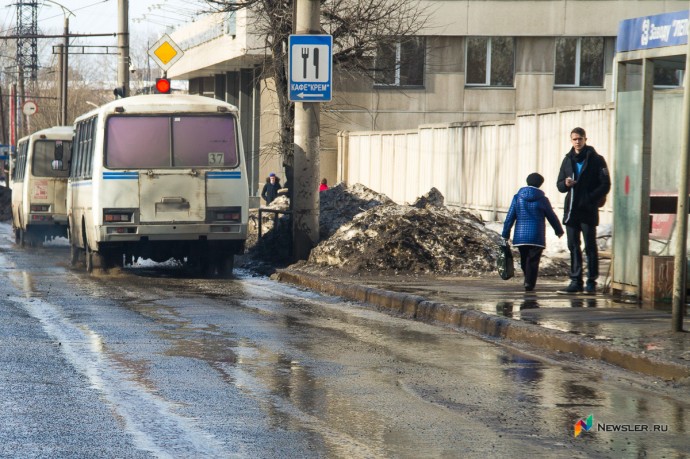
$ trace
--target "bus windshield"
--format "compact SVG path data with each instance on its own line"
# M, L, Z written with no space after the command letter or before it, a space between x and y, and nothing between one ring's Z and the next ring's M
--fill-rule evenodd
M112 116L108 118L106 133L105 164L108 168L123 169L193 167L237 167L239 164L234 117L225 115L209 115L175 114L176 115L134 116Z
M71 153L71 142L60 140L37 140L33 146L32 169L32 175L36 177L69 177L69 165Z

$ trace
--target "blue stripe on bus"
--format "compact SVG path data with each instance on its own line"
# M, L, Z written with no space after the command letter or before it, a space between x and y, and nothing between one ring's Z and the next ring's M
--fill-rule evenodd
M241 179L241 172L239 171L229 171L225 172L208 172L207 174L207 178L212 179Z
M103 172L103 179L106 180L132 180L132 179L136 180L139 176L138 172Z

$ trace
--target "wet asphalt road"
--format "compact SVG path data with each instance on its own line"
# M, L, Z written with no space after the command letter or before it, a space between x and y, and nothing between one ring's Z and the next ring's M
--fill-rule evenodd
M481 341L463 332L392 317L336 298L324 297L243 273L233 280L206 280L187 277L180 270L164 266L151 266L92 276L67 266L67 246L20 249L12 244L7 226L0 227L0 457L175 457L266 457L683 457L690 455L688 387L677 387L590 362L576 362L566 356L539 356ZM593 429L575 438L574 423L593 414ZM639 429L635 432L606 431L602 429Z

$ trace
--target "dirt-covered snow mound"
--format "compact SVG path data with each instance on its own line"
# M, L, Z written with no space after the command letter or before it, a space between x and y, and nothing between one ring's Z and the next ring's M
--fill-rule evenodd
M498 235L473 218L443 206L443 196L433 188L430 193L421 198L412 206L394 204L387 198L387 203L376 206L357 215L349 222L344 224L328 239L323 241L311 251L309 263L332 266L351 272L368 271L421 273L452 273L475 276L495 271Z
M0 186L0 221L12 220L11 199L11 189L7 187Z
M351 222L354 217L362 212L381 205L394 203L388 196L376 192L361 184L355 184L350 187L341 182L329 189L319 193L320 205L320 213L319 217L320 233L320 239L325 240L332 236L343 224Z

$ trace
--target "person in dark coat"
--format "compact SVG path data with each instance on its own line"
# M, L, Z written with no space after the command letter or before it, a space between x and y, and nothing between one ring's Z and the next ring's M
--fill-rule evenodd
M505 220L502 235L504 239L509 240L511 230L514 224L513 245L517 246L520 253L520 263L524 276L524 285L525 291L532 291L536 284L541 256L545 246L545 234L546 230L545 219L548 221L559 238L565 233L545 193L538 188L544 183L544 177L537 173L528 174L526 182L528 186L519 189L513 199Z
M268 205L278 196L278 192L281 188L280 181L278 177L274 173L270 173L263 188L261 193L261 197L265 200L267 205Z
M560 192L566 193L563 222L566 228L567 239L571 262L570 285L557 293L569 294L585 292L592 295L596 292L596 283L599 273L598 249L596 241L596 228L599 223L599 208L604 205L606 197L611 187L611 180L605 159L595 151L593 147L586 145L586 134L584 129L577 127L572 130L570 136L573 147L566 155L562 163L557 180L557 187ZM587 283L583 285L583 261L580 237L584 238L584 244L587 261Z

